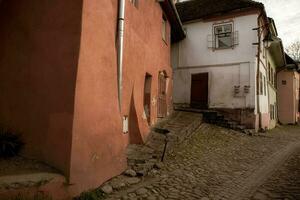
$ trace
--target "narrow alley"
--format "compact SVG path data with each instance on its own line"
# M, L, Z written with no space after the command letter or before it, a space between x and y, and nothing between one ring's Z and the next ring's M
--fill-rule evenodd
M204 200L233 199L249 199L253 200L270 199L299 199L300 184L299 183L300 147L299 138L300 127L294 126L283 126L266 133L262 133L258 135L250 136L226 129L207 124L202 124L191 139L187 140L176 149L175 153L168 155L161 169L153 169L150 175L145 178L139 183L131 186L131 187L114 192L107 197L107 199L128 199L132 200L137 199L200 199Z

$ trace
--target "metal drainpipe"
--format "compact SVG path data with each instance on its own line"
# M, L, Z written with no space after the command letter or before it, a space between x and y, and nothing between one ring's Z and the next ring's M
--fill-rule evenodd
M259 130L262 128L260 105L260 57L261 41L261 35L263 31L264 30L260 30L260 17L262 17L262 14L260 14L258 18L258 24L259 28L258 29L258 45L257 62L257 70L256 79L257 85L256 83L257 89L256 87L257 91L257 111L259 119L258 131Z
M122 101L123 75L123 55L124 37L125 18L125 1L127 0L119 0L118 17L118 43L117 48L118 46L117 55L117 67L118 85L118 98L119 110L121 113L122 107Z

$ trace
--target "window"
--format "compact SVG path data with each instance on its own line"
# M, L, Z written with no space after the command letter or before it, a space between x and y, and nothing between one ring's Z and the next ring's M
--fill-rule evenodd
M263 79L264 83L263 81L264 85L264 94L266 97L266 78L267 77L263 76Z
M162 38L166 43L167 41L167 21L165 17L163 15L162 22Z
M287 83L287 81L286 80L282 80L282 85L286 85Z
M270 108L270 118L271 120L275 120L277 115L277 113L276 104L272 105L271 103Z
M228 24L218 25L214 27L215 44L215 47L220 49L225 48L231 48L233 45L233 24L231 23Z
M277 84L276 79L276 70L273 70L273 75L272 73L273 79L273 85L275 88L276 82Z
M271 82L271 66L269 61L268 64L268 81Z
M269 107L270 111L270 112L269 115L270 113L270 118L272 121L273 117L273 105L270 105L270 109Z
M273 83L273 68L270 68L270 81L272 85Z
M260 73L259 78L260 82L259 80L260 88L259 86L260 89L259 94L262 95L263 93L263 76L261 72Z
M267 57L266 56L266 47L263 46L263 58Z
M158 83L158 91L157 104L158 114L157 112L158 118L163 118L167 116L167 103L166 99L167 95L167 78L165 72L161 71L163 72L159 72Z
M138 7L138 0L130 0L131 3L136 7Z
M277 119L277 115L278 117L277 112L277 105L278 104L274 103L274 119Z

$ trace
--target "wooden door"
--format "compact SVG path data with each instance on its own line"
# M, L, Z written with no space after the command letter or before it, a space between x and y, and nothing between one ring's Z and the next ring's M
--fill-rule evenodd
M205 109L208 108L208 73L201 73L199 74L194 74L192 75L191 88L191 106L197 108Z
M166 93L166 77L163 72L159 74L158 93L158 118L162 118L166 117L167 113Z

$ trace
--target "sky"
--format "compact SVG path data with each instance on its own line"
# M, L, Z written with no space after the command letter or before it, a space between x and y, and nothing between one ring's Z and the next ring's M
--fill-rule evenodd
M300 40L300 0L255 0L265 4L265 6L268 17L272 17L275 21L275 22L279 36L283 41L284 46L286 47L296 40Z

